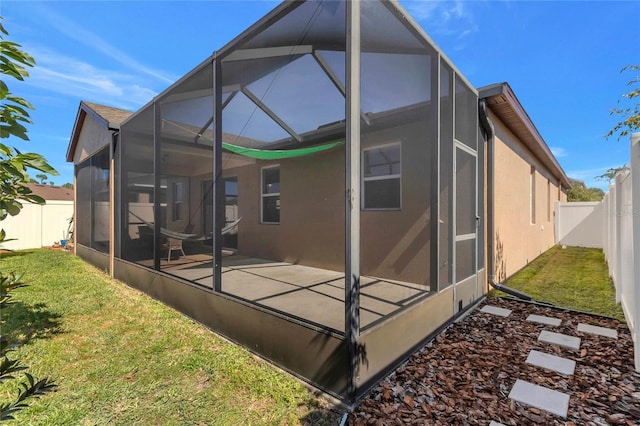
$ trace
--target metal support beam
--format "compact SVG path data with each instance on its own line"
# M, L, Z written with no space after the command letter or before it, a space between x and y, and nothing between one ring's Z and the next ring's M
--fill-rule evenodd
M294 138L297 142L301 142L301 137L290 127L274 112L267 106L256 96L247 88L243 87L241 90L244 95L245 95L264 112L281 127Z
M199 140L202 136L208 127L212 125L214 121L214 114L205 124L196 135L194 139L194 143L198 143ZM233 90L227 98L222 104L221 109L224 110L224 109L230 102L235 96L238 92Z
M346 90L339 78L334 72L328 64L321 55L314 51L312 55L318 64L327 76L343 96L346 96ZM372 124L365 114L360 111L360 119L368 125Z
M240 49L232 51L225 59L225 62L240 61L286 57L298 56L308 54L312 52L314 46L308 45L295 45L291 46L283 46L247 49Z
M214 58L212 63L213 71L213 125L213 202L213 268L213 275L214 291L221 292L222 288L221 264L222 258L222 239L221 230L224 223L224 186L221 178L222 174L222 110L223 106L222 99L222 77L221 64L214 53Z
M154 197L154 209L153 213L154 219L154 248L153 252L154 260L154 270L160 270L161 248L161 225L160 220L161 216L160 212L161 208L160 203L161 169L161 147L160 147L162 123L161 110L159 101L154 100L154 147L153 151L154 175L154 187L153 191Z
M355 400L357 385L356 380L358 365L358 348L357 341L360 329L359 310L360 258L360 35L360 0L354 0L346 3L346 144L346 178L345 187L346 191L345 216L345 336L349 350L350 367L349 372L348 399Z
M430 142L433 151L430 157L430 165L431 171L429 179L430 193L429 207L430 211L430 248L429 269L430 291L437 292L439 284L440 231L440 205L439 201L440 189L440 121L441 108L440 101L441 97L440 88L440 59L439 54L431 57L431 67L430 71L431 81L430 93L437 94L436 98L439 102L434 102L436 109L435 115L432 110L425 119L428 121L431 132L426 138Z
M112 135L109 146L109 224L109 272L111 277L113 278L115 247L115 242L116 228L116 221L115 184L116 169L115 164L116 158L115 151L118 132L113 132Z

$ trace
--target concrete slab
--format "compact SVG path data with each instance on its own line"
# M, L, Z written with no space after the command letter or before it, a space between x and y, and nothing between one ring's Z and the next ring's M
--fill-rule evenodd
M498 422L492 421L491 422L489 425L490 426L507 426L503 424Z
M590 325L583 323L579 323L577 327L577 331L579 332L593 334L612 338L617 339L618 335L618 331L610 328Z
M300 290L301 287L273 280L267 280L260 276L238 270L232 270L222 274L222 291L249 300L258 301L265 298L273 298L294 291Z
M282 311L313 322L327 326L339 331L344 331L344 304L343 300L332 297L304 288L300 290L268 298L264 298L259 301L260 304ZM361 308L360 313L361 326L365 326L381 318L381 316L365 310Z
M361 294L366 295L400 305L405 303L429 292L429 288L410 283L403 283L363 276L361 279Z
M480 311L481 312L488 313L494 315L505 317L508 317L511 313L512 311L508 309L501 308L496 306L489 305L485 305Z
M527 382L521 380L517 380L510 393L509 398L522 403L548 412L562 417L566 417L570 398L568 394L563 393Z
M222 292L304 319L341 331L344 329L344 273L306 266L253 258L235 255L223 256L222 275ZM361 277L360 317L361 326L365 327L400 310L418 298L429 293L428 288L422 285L369 277ZM213 287L213 268L210 261L211 255L198 257L192 256L183 258L183 263L171 261L171 269L165 268L165 272L210 288Z
M579 350L580 346L581 340L580 338L559 333L551 332L547 330L542 330L538 338L538 341L557 345L563 347L575 350Z
M533 322L546 325L556 326L560 326L561 324L561 319L557 318L543 316L532 314L526 318L526 321Z
M299 265L274 265L272 264L267 267L263 266L258 267L254 266L250 268L250 273L275 281L304 287L325 282L329 282L344 277L344 273L337 272L311 267ZM246 268L236 267L235 270L242 270Z
M527 358L526 363L549 370L568 376L574 374L576 362L573 360L533 350L532 349Z

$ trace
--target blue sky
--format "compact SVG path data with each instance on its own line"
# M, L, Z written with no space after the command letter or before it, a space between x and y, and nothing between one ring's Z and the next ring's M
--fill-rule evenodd
M401 1L402 4L475 87L507 81L568 175L585 181L588 186L607 187L606 182L593 180L608 169L629 162L628 140L604 139L603 135L617 122L608 112L628 90L626 83L636 75L618 72L625 64L640 64L640 1L534 1ZM64 160L80 99L131 110L136 110L276 6L276 1L125 1L47 2L3 0L1 14L10 39L21 44L38 62L25 83L8 81L10 90L30 101L37 109L31 114L34 124L29 127L30 143L12 139L8 142L19 150L42 153L61 174L51 179L57 184L73 181L73 166Z

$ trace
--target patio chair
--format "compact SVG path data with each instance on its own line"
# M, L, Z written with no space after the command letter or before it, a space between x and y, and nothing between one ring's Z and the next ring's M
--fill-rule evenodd
M184 240L167 237L167 243L168 249L167 262L170 263L172 250L173 251L177 251L181 252L182 256L186 256L186 255L183 249L183 241Z

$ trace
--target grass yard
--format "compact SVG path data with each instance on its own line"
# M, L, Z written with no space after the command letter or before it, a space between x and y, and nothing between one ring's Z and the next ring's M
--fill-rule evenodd
M532 296L535 300L547 302L559 306L613 317L624 321L624 317L621 307L615 303L615 292L613 284L609 276L607 267L602 250L598 249L575 247L568 247L563 249L559 246L554 246L506 281L505 285L524 292ZM492 295L505 295L501 292L492 291Z
M129 424L168 425L177 424L208 425L263 424L337 424L340 416L327 410L297 381L241 348L222 339L205 327L122 283L114 280L76 257L60 251L34 250L1 255L0 268L7 272L13 270L26 272L24 280L31 286L13 291L16 304L3 312L3 333L23 344L11 356L21 359L35 377L51 376L58 387L54 392L30 401L30 406L16 415L16 424L76 424L80 425ZM0 385L0 403L12 399L16 392L17 380Z

